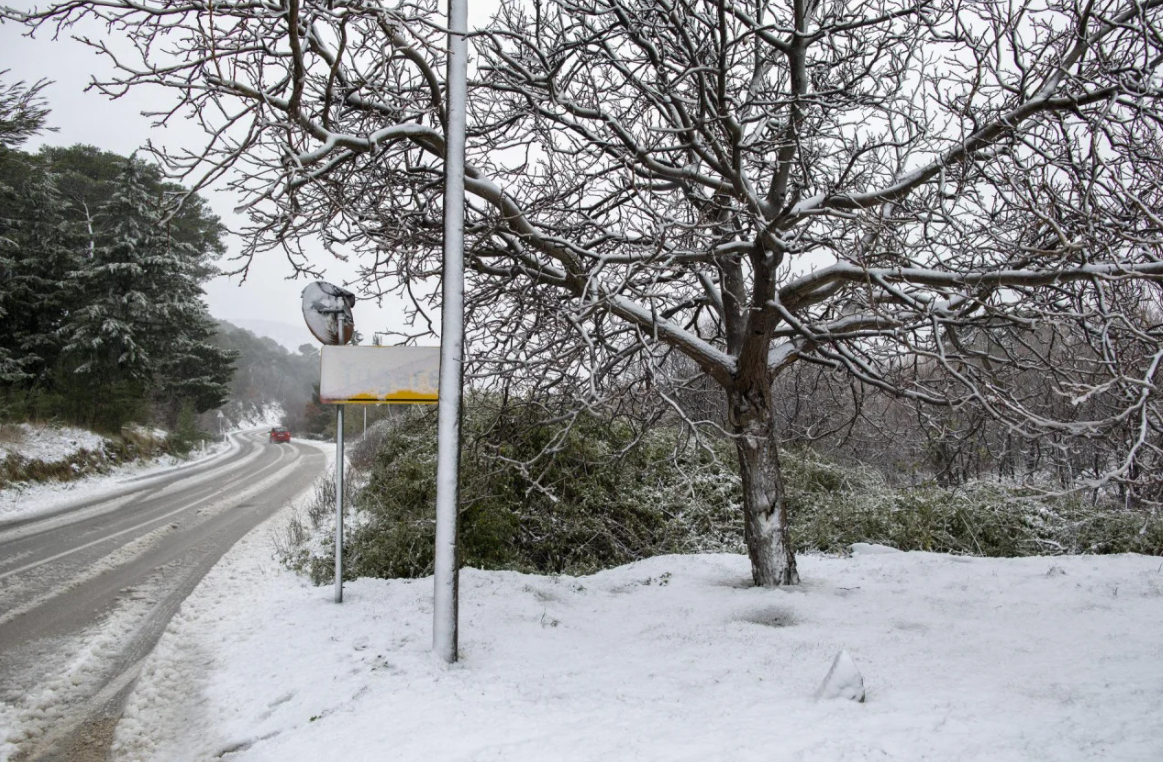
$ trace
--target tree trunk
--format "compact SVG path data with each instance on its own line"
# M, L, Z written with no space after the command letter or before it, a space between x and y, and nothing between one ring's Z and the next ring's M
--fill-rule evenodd
M778 444L770 402L770 383L756 395L737 391L728 393L730 416L734 430L742 483L745 529L744 536L752 567L753 580L757 586L772 587L799 583L799 578L789 536L785 498L778 452Z

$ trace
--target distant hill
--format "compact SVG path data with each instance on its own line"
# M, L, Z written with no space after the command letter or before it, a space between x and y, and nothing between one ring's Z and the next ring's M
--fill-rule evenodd
M315 391L319 378L318 342L309 339L298 342L298 346L306 345L307 353L289 350L272 336L259 335L250 329L219 320L215 343L236 355L228 403L201 424L205 430L215 430L219 424L218 413L222 413L225 423L233 426L248 422L283 423L297 433L317 433L327 426L328 420L318 403ZM278 326L284 325L271 320L267 325Z
M271 320L239 318L225 318L229 323L235 326L243 328L259 336L269 337L291 352L297 354L300 346L307 343L316 346L320 343L313 337L304 323L294 324Z

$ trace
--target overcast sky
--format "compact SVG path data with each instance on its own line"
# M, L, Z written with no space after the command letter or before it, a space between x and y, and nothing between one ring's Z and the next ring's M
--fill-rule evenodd
M157 144L175 146L200 144L201 132L194 124L178 122L165 128L156 128L140 113L169 103L172 95L138 90L114 100L85 89L92 77L110 71L105 61L80 43L39 33L34 40L23 37L24 29L15 25L0 23L0 71L9 70L4 82L52 80L43 93L52 111L47 123L59 131L42 135L23 146L29 151L43 145L86 144L127 156L151 139ZM272 327L267 333L291 348L300 343L314 343L301 318L300 295L308 280L287 280L294 274L290 266L275 252L265 258L256 260L245 283L236 278L219 277L206 285L208 306L215 317L235 322L269 321L287 326L280 331ZM373 331L403 327L398 303L378 308L372 302L361 302L355 309L356 326L369 342ZM338 285L354 277L354 269L321 252L315 262L326 270L326 279ZM205 194L216 214L229 225L240 219L231 212L238 199L222 190ZM241 250L238 240L232 237L227 243L232 254ZM222 268L229 269L231 264L225 261ZM28 7L29 3L12 3Z

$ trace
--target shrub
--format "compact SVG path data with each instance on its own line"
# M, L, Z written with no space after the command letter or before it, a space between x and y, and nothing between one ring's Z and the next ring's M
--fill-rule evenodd
M293 570L305 574L319 585L334 579L334 522L336 485L334 471L330 471L314 483L313 494L302 507L294 511L286 524L273 532L275 551L281 562ZM346 522L351 514L350 506L353 492L345 479L344 490L345 497L344 516Z
M855 542L881 543L903 550L920 550L995 557L1011 557L1048 554L1133 552L1163 556L1163 520L1158 515L1087 502L1080 494L1041 500L1031 488L992 480L975 481L956 488L943 488L934 484L892 489L880 474L869 468L837 466L806 450L785 454L784 469L793 542L801 549L842 552Z
M732 444L725 440L695 442L684 438L678 427L654 426L642 432L625 420L604 421L586 413L551 424L538 422L542 416L515 406L498 410L478 400L465 406L458 547L462 565L529 572L582 574L663 553L742 552L740 486ZM793 542L799 551L846 552L853 542L876 542L901 549L993 556L1127 552L1163 554L1163 522L1157 516L1093 506L1077 496L1037 502L1029 489L994 481L975 482L955 489L930 484L906 488L893 488L875 468L836 465L810 450L788 450L781 455ZM363 450L351 461L367 465L349 477L351 517L345 540L345 577L417 577L432 573L435 527L436 413L428 409L381 421L355 449ZM329 481L316 496L317 516L288 529L283 560L323 584L333 576L331 526L319 517L333 509L334 485Z
M677 440L673 428L641 434L624 421L604 422L591 415L581 415L564 424L537 424L521 409L498 410L478 404L466 406L461 467L461 509L459 519L459 547L462 563L475 567L549 573L584 573L661 553L740 550L737 477L719 451ZM424 410L382 422L368 438L378 444L370 472L352 495L353 516L345 544L345 576L414 577L431 573L433 563L436 450L435 413ZM330 579L330 567L284 551L284 558L320 582Z
M90 476L108 473L114 467L140 459L158 456L172 451L169 441L162 432L135 426L123 428L121 436L105 437L97 449L77 449L58 459L49 461L27 457L17 452L12 452L0 458L0 490L26 483L55 481L62 482L74 481ZM17 436L11 433L6 435L10 441Z

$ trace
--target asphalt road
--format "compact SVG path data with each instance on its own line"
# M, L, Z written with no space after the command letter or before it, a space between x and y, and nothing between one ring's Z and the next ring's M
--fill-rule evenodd
M142 663L185 598L228 548L308 487L323 471L327 458L318 448L298 443L268 444L265 432L238 435L239 449L210 461L126 486L115 494L77 504L52 515L0 524L0 700L14 707L26 736L20 740L14 762L88 762L106 759L115 724Z

